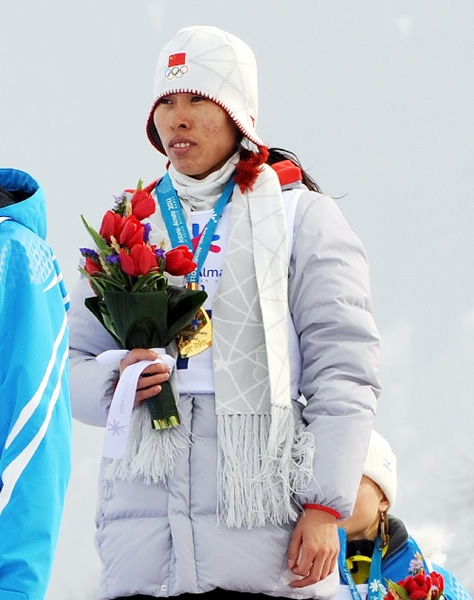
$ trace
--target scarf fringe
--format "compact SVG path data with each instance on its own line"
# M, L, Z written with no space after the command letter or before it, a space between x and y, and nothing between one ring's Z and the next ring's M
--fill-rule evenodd
M281 409L282 414L277 420L279 424L277 452L270 455L268 451L272 417L268 415L219 415L217 428L218 450L217 480L218 512L218 519L228 527L249 529L262 526L269 522L280 525L297 519L299 512L294 502L293 496L304 491L313 477L313 464L315 449L313 436L306 431L301 422L295 428L291 409Z
M143 405L134 410L132 416L126 456L123 460L114 459L106 467L104 472L105 478L109 480L120 479L131 481L141 479L147 484L154 484L162 482L170 475L174 467L176 458L184 449L190 445L190 441L183 431L183 426L162 430L152 429L148 408Z

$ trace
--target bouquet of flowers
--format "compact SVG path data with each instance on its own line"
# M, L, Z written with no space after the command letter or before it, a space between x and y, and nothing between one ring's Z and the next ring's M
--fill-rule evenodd
M421 557L417 557L411 562L408 577L396 583L390 580L387 583L388 593L383 600L443 600L444 582L442 575L433 571L429 574L425 573Z
M130 350L134 348L163 348L172 342L180 331L191 323L195 315L207 297L206 292L170 285L164 273L172 275L185 275L197 268L192 254L186 245L179 246L167 252L162 248L149 243L151 224L145 221L156 209L155 201L150 194L150 188L144 189L140 179L136 190L128 190L116 199L115 207L104 214L99 232L92 228L81 214L84 225L95 243L96 249L81 248L80 251L85 260L84 266L78 268L89 280L95 296L85 300L85 304L112 336L120 348ZM161 383L162 392L146 401L151 414L152 424L155 429L163 429L179 425L180 420L169 381Z

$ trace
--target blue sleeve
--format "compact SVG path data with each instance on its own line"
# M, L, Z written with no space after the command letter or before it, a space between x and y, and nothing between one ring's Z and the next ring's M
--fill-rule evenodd
M0 600L36 600L44 597L49 583L70 472L71 440L71 421L68 386L68 351L67 298L59 269L49 246L28 231L15 238L9 224L3 224L0 240L0 355Z
M444 587L445 585L444 594L446 600L473 600L471 595L467 591L453 573L441 566L433 563L432 566L432 570L442 575L444 579Z

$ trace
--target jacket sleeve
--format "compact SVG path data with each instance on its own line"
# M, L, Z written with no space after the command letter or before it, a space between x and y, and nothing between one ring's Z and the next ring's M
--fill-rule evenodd
M118 371L101 365L94 359L103 351L117 348L115 341L93 314L86 307L84 303L85 299L93 295L89 282L85 277L81 277L73 289L71 296L71 307L69 313L70 339L70 385L72 412L74 418L86 424L105 427L108 409L112 400L114 388L118 379Z
M434 571L442 575L444 580L444 597L448 600L473 600L472 597L466 589L452 572L441 566L434 563L433 562L431 571Z
M301 193L296 210L289 278L289 306L300 343L302 366L300 390L306 400L303 417L315 439L316 450L313 485L301 499L301 503L316 503L336 509L344 518L350 515L357 493L375 414L376 401L379 391L379 336L372 314L368 265L365 252L360 241L350 228L332 198L312 192Z
M1 333L0 394L0 600L34 600L44 597L50 577L70 472L71 438L71 420L68 385L68 333L65 298L59 271L49 248L29 232L23 236L22 243L11 239L0 238L1 255L0 282L0 329ZM11 233L16 224L1 225Z

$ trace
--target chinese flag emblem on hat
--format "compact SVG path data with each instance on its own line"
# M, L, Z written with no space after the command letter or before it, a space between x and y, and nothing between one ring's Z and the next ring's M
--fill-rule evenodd
M175 66L185 65L186 57L186 53L182 52L183 53L178 53L172 54L169 56L168 65L169 68Z

